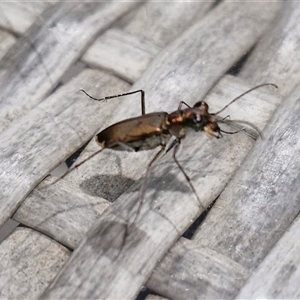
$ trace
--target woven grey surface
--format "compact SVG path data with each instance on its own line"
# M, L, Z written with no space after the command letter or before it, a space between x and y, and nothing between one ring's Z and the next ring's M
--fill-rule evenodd
M299 165L299 99L300 65L298 58L300 5L296 2L190 2L58 3L10 3L0 4L1 45L0 49L1 119L0 181L1 187L0 218L2 226L10 217L27 227L20 226L0 244L0 296L7 299L26 298L133 299L147 286L148 298L192 299L247 298L295 298L299 297L299 229L300 192ZM139 196L146 166L158 150L133 153L105 150L75 169L57 183L49 173L87 142L98 132L114 123L141 114L139 95L132 95L99 103L78 92L82 88L98 98L141 88L146 91L146 112L175 111L180 100L192 105L202 99L209 104L210 112L216 112L237 96L254 86L266 82L275 83L279 88L265 87L248 94L223 112L221 116L250 122L263 131L263 139L255 140L243 132L218 139L209 138L202 132L191 132L183 141L177 157L190 177L205 211L172 159L171 152L160 158L152 169L141 206ZM78 158L77 164L99 149L93 138ZM190 240L181 235L196 221L198 225ZM202 221L197 217L206 214Z

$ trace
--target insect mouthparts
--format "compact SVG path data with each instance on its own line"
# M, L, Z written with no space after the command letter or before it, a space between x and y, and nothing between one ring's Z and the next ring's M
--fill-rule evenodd
M198 122L202 121L200 120L202 119L200 114L196 114L196 121Z

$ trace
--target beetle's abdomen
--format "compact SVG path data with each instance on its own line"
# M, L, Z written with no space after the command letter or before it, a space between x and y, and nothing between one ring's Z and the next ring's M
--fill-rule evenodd
M161 112L159 113L155 113L143 115L142 116L125 120L110 126L96 135L96 142L103 148L110 148L116 150L134 151L149 150L155 148L163 143L170 138L170 135L163 133L163 125L167 116L166 112Z

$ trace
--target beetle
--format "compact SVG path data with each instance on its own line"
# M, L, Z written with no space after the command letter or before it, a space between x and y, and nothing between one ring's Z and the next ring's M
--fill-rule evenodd
M222 138L222 133L233 134L245 129L241 129L234 132L229 132L222 130L217 123L244 123L252 127L260 134L260 131L252 124L244 120L235 121L218 118L216 116L233 103L248 93L263 86L272 86L277 88L276 84L268 83L264 83L250 89L235 98L220 110L215 113L209 113L209 107L207 103L203 101L199 101L192 107L183 101L179 103L177 110L171 113L161 112L145 113L145 92L142 90L138 90L116 95L99 98L93 97L83 90L79 90L95 101L105 101L109 99L120 97L137 93L141 93L141 109L142 113L140 116L123 120L108 127L97 134L95 139L101 148L90 156L78 164L73 167L76 168L105 149L110 149L122 151L138 151L149 150L160 147L159 150L148 164L145 175L140 194L142 200L146 187L146 183L151 167L164 150L167 152L173 149L173 159L186 179L191 189L198 199L200 205L204 210L204 207L200 200L190 179L176 157L181 141L186 135L189 128L195 131L203 131L209 136L217 138ZM166 147L173 136L174 140L166 150Z

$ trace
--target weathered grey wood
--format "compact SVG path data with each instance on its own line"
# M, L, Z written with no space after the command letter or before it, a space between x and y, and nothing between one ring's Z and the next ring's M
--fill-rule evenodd
M24 228L17 228L9 237L0 244L0 295L1 299L35 299L41 295L45 289L68 259L70 255L70 251L56 242L30 229Z
M154 192L157 187L157 182L152 183L153 188ZM155 180L159 180L164 177L157 176L157 179ZM170 188L169 187L169 185L167 183L167 187L165 185L164 188ZM194 163L192 167L194 168L195 171L196 167ZM156 220L154 218L152 222L153 223L155 224ZM169 207L163 208L166 209L171 209L170 205ZM183 180L183 185L187 184L184 181ZM188 187L187 189L183 191L185 192L188 191ZM178 210L180 214L180 209L178 206ZM190 157L186 157L186 159L190 159ZM154 171L154 175L156 175L155 169ZM197 138L197 135L195 135L195 138ZM177 189L178 187L178 181L177 183ZM201 144L201 140L197 142L200 142ZM171 188L172 188L172 184L170 187ZM224 146L226 147L226 143ZM150 189L152 188L150 185ZM233 155L232 153L229 154ZM166 174L168 175L167 171ZM175 182L174 187L176 184ZM193 151L193 149L190 150ZM132 166L135 167L135 166L136 165ZM158 175L160 174L158 173L157 173ZM120 228L123 229L123 228L124 227ZM177 234L179 232L178 230ZM76 240L75 244L77 242ZM166 180L168 179L167 177ZM176 207L176 202L175 205ZM194 152L193 154L195 154ZM192 169L191 167L190 169ZM233 118L233 115L232 116ZM205 162L204 163L205 165ZM182 194L181 195L182 197ZM155 195L154 196L155 198Z
M149 300L166 300L169 299L161 296L150 294L144 299Z
M82 54L86 48L95 38L100 32L105 30L110 24L127 11L139 3L133 2L129 2L119 3L115 2L75 3L67 3L63 2L56 5L48 9L25 34L19 39L2 60L0 64L1 93L0 116L0 132L4 130L11 122L25 113L45 98L58 83L65 72Z
M125 17L121 24L115 24L121 28L117 27L109 30L99 37L83 56L83 61L92 66L95 66L109 70L131 82L136 81L156 54L163 48L177 37L194 23L202 18L213 5L213 1L199 2L179 1L181 2L151 2L151 1L140 7L136 12L131 13Z
M82 61L90 66L108 70L130 82L136 81L149 64L153 57L158 53L160 49L152 44L150 41L142 41L137 37L118 29L108 29L103 35L98 38L82 57Z
M0 25L1 27L19 34L25 33L27 29L31 26L36 19L41 17L42 12L46 9L58 2L59 1L55 1L47 2L39 1L22 3L21 1L17 1L13 2L12 1L6 2L0 2Z
M97 159L88 166L82 165L79 172L81 175L79 179L74 178L76 174L71 176L67 183L62 180L47 189L44 187L50 183L48 181L31 193L17 211L13 218L18 221L42 232L52 237L71 248L75 248L85 232L87 232L92 223L108 205L108 202L101 198L90 197L89 195L103 195L103 191L110 181L115 181L118 174L124 176L123 168L128 169L126 164L121 160L122 167L118 169L118 152L113 153L109 150L104 152L102 157L103 161ZM280 99L274 95L270 98L270 93L267 93L263 90L259 90L244 97L240 104L243 109L238 113L240 118L254 122L261 130L271 115ZM237 95L248 89L248 86L236 78L229 76L223 78L218 85L206 99L210 103L217 103L214 107L213 111L217 111ZM113 187L114 192L118 194L124 192L133 182L123 180L124 187L120 186L122 182ZM130 158L127 163L133 165L132 169L137 165L136 160L136 153L127 154ZM99 174L103 171L104 165L110 156L111 162L106 168L107 174L102 177L96 174L98 169ZM237 113L232 105L226 112L233 116ZM183 148L183 155L190 150L184 150L191 142L185 142ZM141 174L136 171L132 178L138 179ZM199 134L195 134L195 144L198 144ZM240 157L241 152L238 146L237 151L236 158ZM224 177L228 176L233 167L228 167L227 173ZM227 163L232 165L231 157ZM255 117L249 119L249 115L254 115ZM240 139L236 139L233 143L237 143ZM105 103L100 107L105 109ZM82 175L87 179L82 181ZM222 142L217 141L216 144L222 144ZM251 107L252 102L257 104ZM232 152L230 156L235 156ZM200 172L205 174L205 170ZM91 176L92 171L95 175ZM96 149L96 143L93 143ZM45 198L49 200L45 202ZM153 175L156 176L155 171Z
M51 181L44 181L44 185L38 187L29 195L21 206L13 216L13 219L25 225L35 229L53 238L70 249L76 248L81 240L88 230L95 222L108 206L109 202L97 197L92 197L82 191L79 186L69 183L67 191L65 185L61 187L59 183L55 185L51 186ZM45 185L49 185L46 191L45 190Z
M300 15L300 2L284 2L284 8L270 29L259 42L257 46L246 63L240 75L243 78L256 84L258 84L264 81L270 81L275 83L280 87L280 92L283 96L287 96L291 92L299 85L300 79L300 65L299 61L300 41L300 25L299 21Z
M194 238L200 247L208 247L232 259L251 272L257 267L299 213L300 198L299 155L300 144L298 139L300 126L299 114L300 110L299 87L284 101L269 122L264 133L265 139L257 143L244 163L227 187L216 203ZM204 289L201 298L211 298ZM236 294L233 290L232 297Z
M300 262L300 218L298 216L291 226L274 247L240 291L236 298L241 299L288 299L300 299L300 286L299 288L300 276L299 268Z
M0 163L2 172L0 175L0 195L1 200L0 207L0 224L3 224L12 214L29 193L42 179L48 175L53 168L72 154L75 150L79 148L93 136L102 122L99 113L105 117L110 111L100 111L99 103L90 100L83 94L78 92L80 87L95 93L105 92L109 92L110 89L106 89L107 83L114 84L115 90L120 91L128 88L128 84L111 76L96 71L88 70L83 72L75 79L53 94L40 104L12 125L0 135L1 144L0 147Z
M0 31L0 38L1 42L0 47L0 60L7 52L10 47L16 42L16 38L11 34L5 31L1 30Z
M156 167L153 171L159 180L150 181L148 187L155 186L154 192L147 189L146 200L137 218L135 223L126 230L130 216L132 222L136 215L134 208L140 190L130 192L130 197L121 196L113 207L106 210L90 234L76 250L73 257L68 265L45 294L43 298L78 297L84 298L103 297L133 297L138 291L141 285L150 274L157 262L164 254L168 248L201 211L199 204L194 195L184 201L180 189L185 193L189 188L181 188L176 176L172 177L172 167L166 163L165 170ZM206 19L194 26L183 35L181 40L176 41L154 60L149 69L144 74L138 84L144 86L150 98L150 110L152 98L162 103L162 107L168 107L169 103L165 103L166 98L176 102L183 99L199 100L214 82L203 68L203 60L210 66L213 60L216 67L212 70L214 75L221 74L250 46L262 31L262 23L266 26L271 17L264 14L264 9L270 12L270 6L247 3L242 5L240 10L236 11L236 3L223 3L210 15L210 19ZM201 138L189 149L190 153L184 157L188 161L183 165L191 176L201 200L207 205L218 195L218 189L204 188L213 177L215 185L220 182L213 173L213 168L229 158L239 160L240 156L231 157L229 153L233 142L237 149L239 144L236 139L244 139L240 148L248 149L245 145L249 140L243 135L238 135L235 140L226 138L222 141L230 142L228 148L217 150L217 140L206 144ZM119 112L122 116L127 111L132 114L127 108L137 104L134 97L126 103L126 107L120 105ZM201 28L212 38L208 44L203 46L201 38ZM158 185L167 173L171 179L167 178L168 185L173 190L162 190L168 188ZM205 169L214 175L195 179L193 174L202 175ZM221 52L225 59L215 62L214 51ZM74 280L81 282L80 289L76 287L66 290ZM226 50L231 54L225 53L224 42L226 38L231 41ZM223 178L228 178L231 170L224 168ZM166 64L164 69L158 69L155 63L161 65ZM280 7L281 3L272 3L274 9ZM169 209L168 199L172 199L172 210ZM201 83L196 75L205 77ZM115 121L116 117L112 115L111 122ZM151 196L155 198L156 202L151 202ZM196 161L202 163L197 168ZM233 15L233 18L226 18L227 15ZM241 38L245 32L245 41ZM195 159L194 153L200 154ZM209 34L212 30L216 35ZM196 59L202 54L202 59ZM187 141L192 141L193 135ZM243 151L237 151L241 156ZM155 207L160 210L155 212ZM101 245L106 248L101 250ZM226 179L222 181L226 185ZM230 166L234 165L231 160ZM236 44L232 42L237 39ZM252 36L253 40L248 37Z
M132 35L138 36L143 40L148 40L155 45L162 48L171 42L193 24L198 21L211 9L214 4L214 0L210 0L205 2L191 2L186 0L173 3L162 2L158 3L150 2L147 3L136 12L132 18L132 14L124 17L128 19L124 30Z
M155 270L150 278L147 282L147 287L151 290L159 294L164 295L171 299L202 299L204 289L211 299L226 299L230 298L232 294L232 290L238 291L237 287L241 285L249 275L248 271L232 260L215 251L205 247L197 247L193 241L182 238L171 249L164 258L159 266Z

